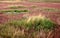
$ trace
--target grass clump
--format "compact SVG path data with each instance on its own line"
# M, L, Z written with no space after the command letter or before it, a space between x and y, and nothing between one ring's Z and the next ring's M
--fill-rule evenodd
M48 19L43 16L33 16L26 18L27 19L16 20L11 21L5 24L5 26L0 27L1 31L0 29L0 36L8 37L12 38L16 38L14 37L19 38L38 38L43 37L44 38L48 37L50 30L51 31L53 31L55 27L54 23ZM46 34L47 34L48 34L47 36ZM48 33L46 33L46 32L47 32Z
M41 29L46 29L50 30L54 28L54 23L48 19L44 17L36 16L32 16L34 17L29 18L27 22L27 24L29 27L32 26L36 29L38 30Z

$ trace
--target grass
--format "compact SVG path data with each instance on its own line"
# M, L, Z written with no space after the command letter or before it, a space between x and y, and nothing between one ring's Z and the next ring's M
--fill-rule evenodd
M17 13L25 13L29 11L27 10L0 10L1 13L14 13L12 14Z
M49 32L53 30L54 30L55 26L53 22L46 18L42 16L31 16L33 17L29 17L25 19L17 20L13 20L4 24L5 25L0 25L0 36L3 38L33 38L46 37L46 36L43 35L46 34L45 32ZM41 32L44 34L42 35L42 36L38 34ZM43 31L42 32L42 30L43 30ZM49 33L47 33L47 34L48 34Z
M43 29L52 29L54 27L54 23L53 25L52 21L50 21L44 17L39 18L41 17L39 16L34 16L30 18L29 18L27 22L29 27L35 25L34 26L36 27L34 27L35 29L38 28L37 30L42 28ZM31 26L29 26L29 25L30 25Z

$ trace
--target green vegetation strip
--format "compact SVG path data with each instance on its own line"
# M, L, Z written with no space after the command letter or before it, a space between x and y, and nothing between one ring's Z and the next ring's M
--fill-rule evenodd
M24 13L29 11L27 10L0 10L0 13L9 13L7 12L14 13L20 13L24 12Z

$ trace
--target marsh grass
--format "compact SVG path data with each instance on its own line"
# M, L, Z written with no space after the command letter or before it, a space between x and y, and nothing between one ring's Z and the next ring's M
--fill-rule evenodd
M49 34L49 32L54 30L55 26L53 22L46 18L42 16L31 16L33 17L29 17L25 19L17 20L13 20L4 24L5 25L0 25L0 36L4 38L47 38ZM48 35L47 36L47 34L48 34Z

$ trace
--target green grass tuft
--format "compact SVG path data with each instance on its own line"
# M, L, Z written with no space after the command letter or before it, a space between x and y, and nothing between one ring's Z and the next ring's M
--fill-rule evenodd
M32 16L34 17L25 18L27 19L16 20L8 21L10 22L3 24L5 25L0 25L0 36L3 38L34 38L32 37L36 38L34 37L38 38L37 35L38 35L40 36L38 37L42 37L43 36L44 37L45 32L48 32L54 30L55 26L53 22L46 18L38 16ZM41 33L40 32L44 33L43 34L42 36L39 35ZM43 31L42 32L42 30L43 30ZM36 33L37 33L37 34L36 35Z

